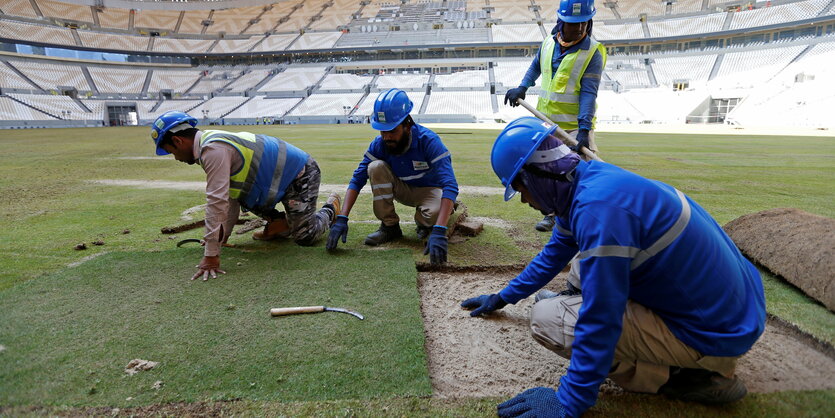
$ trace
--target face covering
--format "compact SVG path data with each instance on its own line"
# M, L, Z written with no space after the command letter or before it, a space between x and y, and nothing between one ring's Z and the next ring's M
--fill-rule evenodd
M585 35L578 40L573 42L565 42L562 40L563 32L564 22L558 18L556 25L552 28L551 35L553 36L557 35L557 41L563 48L567 48L576 44L583 40L587 36L591 36L593 27L593 20L589 20L587 23Z
M573 172L581 158L554 136L548 136L528 160L527 165L533 166L534 170L523 168L518 175L520 179L542 209L543 214L547 215L553 213L560 217L566 217L573 197ZM566 180L559 180L543 176L534 172L540 170L546 172L564 176Z

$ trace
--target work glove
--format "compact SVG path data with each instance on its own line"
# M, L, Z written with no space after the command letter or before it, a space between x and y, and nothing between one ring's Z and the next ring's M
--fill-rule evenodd
M326 244L326 250L332 250L336 248L338 244L338 240L339 240L341 236L342 243L346 243L348 231L348 217L343 215L338 215L333 225L331 226Z
M580 153L581 151L581 147L585 147L591 151L589 140L589 130L585 129L581 129L577 132L576 139L578 144L570 148L575 152Z
M483 295L465 300L461 304L462 307L466 309L474 309L470 314L471 318L483 314L489 313L502 308L508 304L497 294L492 294L490 295Z
M435 225L432 230L425 248L424 255L430 255L430 261L431 265L441 265L447 261L448 247L448 240L446 235L447 231L447 227Z
M497 410L499 417L545 417L562 418L566 416L564 408L557 397L554 389L542 387L536 387L525 391L513 398L498 405Z
M509 104L511 107L515 107L519 105L518 102L519 99L525 99L527 87L520 86L512 89L509 89L506 93L504 100L504 104L507 105Z

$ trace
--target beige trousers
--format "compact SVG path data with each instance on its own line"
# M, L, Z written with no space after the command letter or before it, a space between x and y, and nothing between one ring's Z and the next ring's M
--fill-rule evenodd
M669 378L669 366L710 370L731 378L734 374L738 357L722 357L704 356L675 337L661 318L649 309L629 299L624 315L622 332L615 348L614 360L608 377L625 389L634 392L655 393ZM532 311L530 325L533 338L545 347L563 357L570 359L572 346L574 339L574 329L582 302L582 295L562 296L542 300L535 304ZM579 284L579 263L576 259L572 261L572 270L569 275L573 285Z
M373 208L375 216L388 226L399 224L399 217L395 210L394 201L396 200L404 205L416 208L414 219L417 224L426 227L434 226L440 212L442 192L441 188L429 187L411 187L393 174L389 165L380 160L370 162L367 169L372 189L373 199Z

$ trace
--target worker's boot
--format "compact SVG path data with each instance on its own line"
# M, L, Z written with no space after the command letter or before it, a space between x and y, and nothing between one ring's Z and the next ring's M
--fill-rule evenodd
M546 232L550 231L554 228L555 222L555 216L551 215L546 215L541 221L536 224L535 229L542 232Z
M428 237L431 233L433 228L425 226L418 224L416 228L416 233L419 240L424 240L428 238Z
M727 378L718 373L707 370L671 367L669 380L657 392L674 399L711 404L717 404L733 402L742 398L747 394L747 390L743 382L737 377Z
M542 290L536 294L535 298L535 302L539 302L540 300L553 298L559 296L573 296L581 294L581 290L575 287L569 282L567 282L567 289L560 292L555 292L545 289Z
M380 228L366 237L365 244L366 245L374 246L389 242L402 237L402 232L398 223L391 226L387 226L381 223Z
M337 217L341 212L341 201L340 197L338 193L331 193L324 204L323 209L328 209L332 212L329 221L329 226L333 225Z
M287 219L282 217L268 221L263 230L253 233L252 238L255 240L260 240L265 241L274 240L280 238L288 238L291 233Z

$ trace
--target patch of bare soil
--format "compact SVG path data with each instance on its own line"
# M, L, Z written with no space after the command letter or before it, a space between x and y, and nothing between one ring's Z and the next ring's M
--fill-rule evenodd
M556 386L568 366L568 361L542 347L532 339L528 325L533 296L515 305L509 305L488 318L471 318L468 311L460 309L460 302L466 298L500 291L515 275L515 271L502 273L480 272L453 273L429 272L419 273L419 290L421 295L430 373L434 396L442 398L509 396L535 386ZM751 392L765 392L835 388L835 360L795 331L775 321L769 320L765 332L749 353L740 360L737 371ZM561 290L565 282L564 272L545 288L556 291ZM606 392L614 392L618 389L608 382L600 389Z
M752 260L792 283L813 298L821 302L831 310L835 311L835 287L833 279L835 275L835 220L790 208L782 208L763 211L742 216L725 225L724 229L744 254Z

